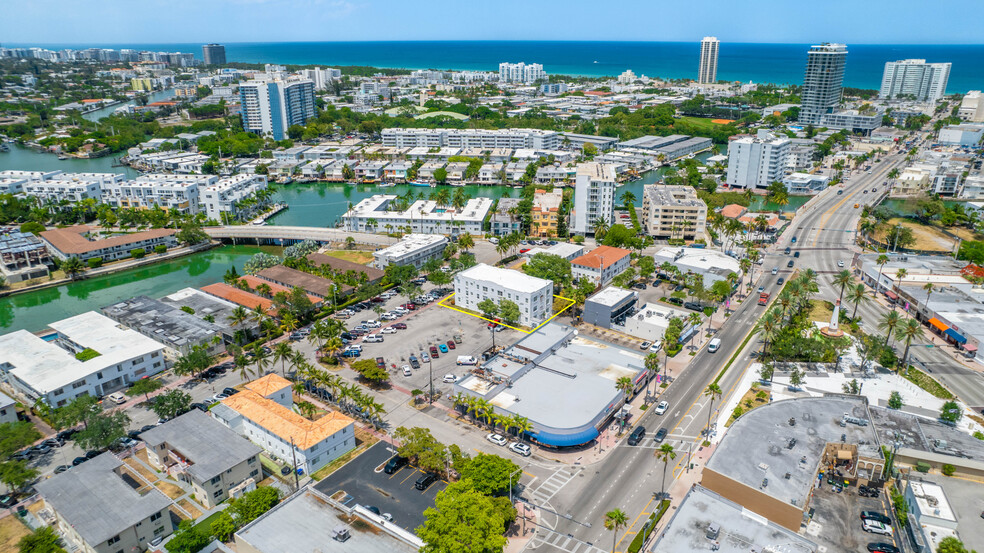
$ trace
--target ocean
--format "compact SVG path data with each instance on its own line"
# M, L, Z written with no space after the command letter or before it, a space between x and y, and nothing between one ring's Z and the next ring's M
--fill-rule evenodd
M662 42L451 41L411 41L407 42L304 42L282 43L226 43L227 60L234 62L289 64L359 65L389 68L474 70L497 71L499 62L541 63L547 73L589 76L616 76L629 68L637 75L666 78L696 78L699 53L699 43ZM952 66L947 92L954 93L984 88L984 45L891 45L849 44L844 86L878 89L885 62L911 58L925 59L930 62L951 62ZM721 43L717 78L725 80L762 83L802 84L808 44L773 44ZM191 52L201 57L201 44L40 44L6 46L39 46L53 49L96 47Z

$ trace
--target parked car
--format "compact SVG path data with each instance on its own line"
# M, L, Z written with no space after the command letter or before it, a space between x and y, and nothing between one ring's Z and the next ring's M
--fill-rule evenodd
M784 279L785 278L782 277L778 278L776 284L782 286L780 285L784 284Z
M531 455L531 448L527 444L516 442L512 442L508 447L508 449L520 455L527 457Z
M442 343L443 344L439 344L438 347L441 353L448 353L449 349L447 345Z
M393 474L399 470L399 469L408 464L408 458L397 455L390 459L387 463L384 468L384 472L387 474Z
M107 398L114 403L118 404L122 404L127 401L127 397L123 393L119 392L115 392L108 395Z
M392 327L387 327L380 330L379 334L394 334L396 333L396 329L391 326Z
M408 365L403 365L402 368L403 375L408 377L412 375L412 371L410 366Z
M364 343L380 343L384 342L384 337L378 333L376 334L372 334L365 337Z
M778 273L779 269L779 267L774 267L772 270L772 275L776 275Z
M431 358L428 353L424 352L421 355L421 361L424 362L430 362Z
M893 528L888 524L870 519L862 520L862 529L867 532L883 535L893 535Z
M861 520L870 520L878 522L885 524L891 525L891 519L886 515L882 513L874 511L861 511L860 516Z
M423 491L427 489L433 483L438 480L437 476L431 473L424 473L415 483L415 488L418 490Z
M871 553L901 553L899 548L891 544L886 543L882 542L876 542L867 544L867 550Z
M647 350L652 344L652 343L648 341L645 341L640 344L640 349L643 350Z
M495 433L491 433L486 436L486 438L488 441L496 445L503 446L507 445L507 441L506 438L499 434Z
M377 367L381 369L385 369L386 367L386 363L384 358L382 357L376 357L375 360Z
M226 396L231 396L237 394L238 390L235 389L230 387L225 387L227 388L223 388L222 393L228 395Z
M457 377L455 375L451 374L447 374L443 377L442 382L447 383L454 383L457 381Z
M632 288L639 290L643 290L647 289L647 285L644 283L635 283L637 284L633 284Z
M430 355L435 359L439 358L439 354L438 349L436 346L430 346L429 349Z
M420 367L420 363L416 356L412 355L411 355L408 360L410 364L413 369L417 369Z
M446 342L446 346L451 349L457 349L453 340L449 340Z
M697 302L684 302L683 307L690 310L695 311L703 311L703 308L701 304Z
M393 328L399 330L403 330L407 329L407 325L404 323L396 323L390 326Z

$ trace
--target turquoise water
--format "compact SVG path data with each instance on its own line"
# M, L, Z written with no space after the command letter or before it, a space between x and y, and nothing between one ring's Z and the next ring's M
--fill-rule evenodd
M119 108L125 105L136 105L136 101L128 101L120 104L117 104L84 114L83 118L91 121L95 121L111 115ZM174 90L168 90L155 92L150 94L148 102L151 103L167 99L174 96Z
M127 167L113 167L115 160L113 156L90 159L81 159L71 158L64 160L59 160L56 155L45 153L11 143L9 151L0 153L0 170L15 170L40 171L61 170L67 172L99 172L124 173L131 178L137 177L140 173Z
M692 42L536 41L457 41L225 43L227 59L232 62L291 64L364 65L379 67L420 69L424 68L497 71L500 61L541 63L547 73L593 76L617 76L628 68L640 75L665 78L696 78L699 55L698 37ZM984 80L984 45L889 45L849 44L844 85L878 89L885 62L911 58L922 58L932 62L951 62L952 66L947 89L949 93L980 89ZM721 42L717 77L722 80L802 84L809 44L754 44ZM201 44L4 44L8 46L40 46L56 49L94 46L189 52L201 58Z

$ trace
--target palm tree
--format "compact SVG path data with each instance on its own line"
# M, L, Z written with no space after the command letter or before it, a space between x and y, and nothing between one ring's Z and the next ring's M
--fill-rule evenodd
M265 373L266 369L270 367L272 363L271 356L260 344L255 345L251 351L253 355L253 363L256 367L256 374L259 375Z
M605 514L604 527L613 532L613 542L612 553L615 551L617 536L617 531L628 524L628 519L626 514L619 509L613 509Z
M61 268L70 279L75 280L84 273L87 268L85 263L84 263L77 257L69 257L62 265Z
M280 327L282 331L286 333L293 332L298 327L298 323L297 319L292 312L286 312L281 315L281 322Z
M710 424L713 411L713 402L722 395L722 391L719 385L715 383L711 383L704 391L703 395L710 398L707 428L707 435L710 436Z
M516 434L520 441L523 441L525 435L533 430L533 426L529 419L525 417L514 415L512 421L511 426L516 429Z
M902 359L901 367L907 368L907 360L912 340L923 335L923 326L919 321L913 318L910 318L903 324L900 330L900 334L904 338L905 344L905 348Z
M235 356L233 361L235 368L239 371L240 377L243 381L249 382L250 378L248 378L254 374L250 367L250 362L249 358L241 354Z
M286 340L276 344L273 349L273 363L281 362L282 366L282 376L286 376L286 361L293 359L294 351Z
M884 254L880 254L876 260L876 262L879 266L879 276L878 281L875 288L875 294L877 294L881 287L881 278L883 269L885 264L887 264L890 260L888 256Z
M763 335L763 357L767 349L769 344L777 335L780 329L780 324L776 319L774 310L768 310L761 318L758 324L759 328Z
M896 286L896 290L901 291L901 283L903 279L907 276L907 271L905 268L901 268L896 271L896 279L898 280L898 284ZM893 311L898 304L898 300L893 305Z
M249 314L245 307L239 305L234 308L226 318L231 327L240 327L236 330L242 330L242 326L249 318Z
M604 216L599 216L594 222L594 233L596 240L600 240L604 238L609 228L609 225Z
M340 337L335 336L326 341L323 346L322 351L325 356L332 357L336 357L341 350L343 349L344 345Z
M865 286L859 283L848 292L848 300L854 304L854 307L851 318L855 319L858 308L860 303L871 301L871 298L867 296Z
M665 479L669 461L675 459L676 455L673 446L664 442L656 452L656 457L664 463L664 468L661 489L661 500L665 495Z
M928 312L930 312L929 307L930 298L935 289L932 283L927 283L922 287L927 293L927 297L926 301L925 306Z
M838 303L842 302L844 291L847 285L851 283L852 279L852 275L850 271L846 269L844 269L837 274L833 280L833 285L840 285L840 292L838 300Z
M622 392L624 401L627 403L629 398L630 393L634 390L634 385L630 377L624 376L626 377L619 377L616 381L615 385L616 389Z
M899 313L893 310L887 313L886 314L878 325L879 330L887 331L885 338L884 346L888 345L892 332L900 329L902 323L902 319Z
M635 203L636 199L635 195L630 191L626 191L620 196L620 200L623 206L628 206Z

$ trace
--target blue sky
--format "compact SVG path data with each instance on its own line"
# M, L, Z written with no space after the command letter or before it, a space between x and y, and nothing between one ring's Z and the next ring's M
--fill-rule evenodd
M823 41L877 44L975 44L984 42L980 26L984 3L980 0L835 0L813 1L785 0L618 0L611 2L572 0L35 0L0 0L0 39L3 43L70 44L331 41L404 40L599 40L692 41L711 34L725 42L808 43Z

